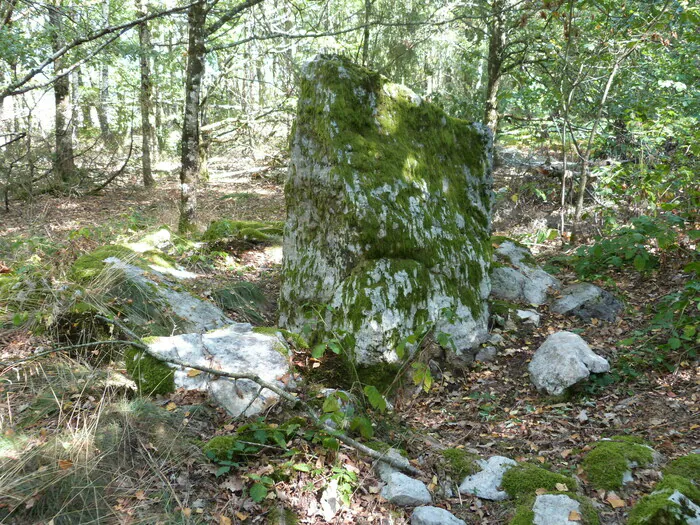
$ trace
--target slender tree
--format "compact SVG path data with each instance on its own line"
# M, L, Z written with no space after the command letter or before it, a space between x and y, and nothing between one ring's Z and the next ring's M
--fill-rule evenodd
M140 97L142 148L142 173L143 183L145 187L150 187L154 185L151 162L151 143L153 135L153 129L151 123L152 101L152 86L150 66L150 57L152 49L150 32L148 22L143 22L139 27L139 48L140 70ZM146 11L145 0L137 0L137 13L139 17L146 16Z

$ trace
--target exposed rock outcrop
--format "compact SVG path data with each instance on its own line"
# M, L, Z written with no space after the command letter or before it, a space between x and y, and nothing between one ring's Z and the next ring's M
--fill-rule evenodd
M489 293L489 228L491 204L491 137L485 129L448 116L403 86L391 84L383 77L337 56L319 56L304 67L292 148L292 158L285 192L287 207L279 326L295 331L310 323L320 338L330 332L351 335L353 360L361 366L397 363L396 344L427 323L434 323L437 331L450 335L457 351L464 354L487 337L487 309L485 301Z

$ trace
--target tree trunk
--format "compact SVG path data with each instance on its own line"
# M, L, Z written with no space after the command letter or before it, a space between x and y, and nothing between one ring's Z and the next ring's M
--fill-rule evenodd
M139 32L140 78L140 94L142 149L142 161L143 183L145 187L150 187L154 185L151 162L151 141L153 133L151 122L152 90L151 77L149 59L151 52L151 45L150 32L147 21L139 25ZM146 9L144 0L137 0L137 16L141 17L146 15Z
M371 11L373 0L365 0L364 25L363 35L362 56L362 65L366 67L369 65L369 47L370 31L369 22L371 15Z
M107 60L103 59L101 63L99 86L99 100L96 108L102 137L106 141L111 141L112 137L108 117L109 89L109 66ZM104 0L102 6L102 16L105 27L109 26L110 14L110 4L109 0Z
M72 115L70 100L70 75L66 75L54 81L55 109L55 148L54 171L56 182L65 187L69 186L75 181L76 175L72 137L73 130ZM64 44L62 22L62 12L60 4L55 6L49 6L48 9L52 48L54 52L60 51ZM63 59L57 59L54 63L54 72L61 72Z
M489 21L489 33L488 74L484 121L491 130L495 138L498 129L499 122L498 103L498 98L503 72L503 55L506 43L505 18L505 0L493 0L491 7L491 15Z
M181 189L179 230L182 234L196 229L196 189L199 173L199 106L202 81L205 65L205 29L206 17L205 2L195 3L188 11L188 25L189 29L188 46L188 58L186 74L185 105L182 139L182 148L180 182Z

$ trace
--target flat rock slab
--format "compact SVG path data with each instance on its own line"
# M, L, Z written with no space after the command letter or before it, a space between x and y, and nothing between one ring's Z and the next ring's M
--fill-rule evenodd
M622 310L624 305L610 293L590 283L578 283L562 289L562 295L550 306L550 311L563 315L573 315L587 322L594 318L610 322L614 322L617 316Z
M284 380L290 373L288 358L282 354L283 347L277 337L253 332L251 325L244 323L235 323L225 328L202 334L194 333L168 337L151 338L148 343L149 353L158 355L165 359L175 359L199 366L209 367L229 373L254 374L266 381L275 384L281 388L285 388ZM278 395L264 388L261 392L258 384L248 379L237 380L215 377L205 373L197 374L192 373L192 369L181 369L177 367L174 374L175 385L190 390L199 390L208 391L212 397L234 417L243 414L248 417L257 414L278 400Z
M479 460L478 464L482 467L481 471L465 478L459 488L459 493L474 495L482 499L497 501L502 501L508 498L508 494L500 489L503 476L507 470L517 464L514 460L500 456L494 456L486 460Z
M576 512L580 515L581 511L579 502L565 495L558 494L546 494L537 496L532 509L534 513L533 525L581 525L581 520L572 521L568 519L572 511Z
M381 496L394 504L401 506L415 506L426 505L432 503L432 497L424 483L399 472L392 472L387 477L386 484L381 491Z
M439 507L427 506L419 507L414 510L411 517L411 525L466 525L464 521L456 517L448 511Z
M583 339L576 334L566 331L562 331L551 335L547 339L538 349L528 367L531 380L539 391L552 395L560 395L570 386L589 377L590 373L604 373L609 371L610 365L606 359L594 353Z
M549 290L558 290L561 286L560 281L546 272L537 264L529 250L510 241L504 241L494 252L494 260L502 265L494 266L491 271L491 295L499 299L524 304L530 304L538 306L547 302Z
M182 270L153 266L146 270L138 266L127 263L116 257L108 257L103 261L109 266L120 271L142 293L147 293L149 305L163 315L167 315L171 318L173 332L203 332L229 325L231 321L222 310L213 304L198 298L185 291L176 290L177 282L173 282L169 278L182 279L188 279L195 275ZM134 313L129 320L132 324L141 325L147 325L151 320L147 314L140 316Z

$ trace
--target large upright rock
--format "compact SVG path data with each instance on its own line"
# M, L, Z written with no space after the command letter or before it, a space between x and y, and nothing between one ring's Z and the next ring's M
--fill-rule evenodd
M380 76L337 56L319 56L304 67L286 196L287 212L279 326L298 332L306 324L316 325L316 331L353 334L354 361L361 365L398 362L395 345L425 323L435 323L436 330L449 334L461 354L485 339L487 326L486 298L489 292L489 230L491 203L491 139L487 130L448 116L403 86L392 84Z

